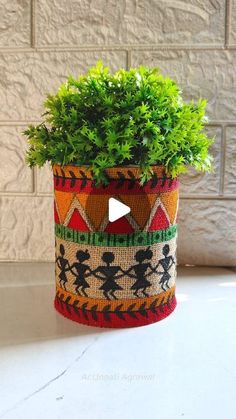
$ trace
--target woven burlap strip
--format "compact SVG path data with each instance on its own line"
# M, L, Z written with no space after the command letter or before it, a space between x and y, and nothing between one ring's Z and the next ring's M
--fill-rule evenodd
M123 271L127 271L132 266L138 263L135 258L137 251L140 251L140 246L124 247L108 247L84 245L66 241L56 237L56 258L61 256L60 249L60 245L63 245L65 253L63 257L67 260L70 266L77 262L76 253L78 250L87 251L91 257L84 262L93 271L100 266L106 266L102 259L103 252L112 252L114 256L114 260L111 264L111 266L119 266ZM169 247L168 256L172 256L175 261L176 243L176 237L167 242L155 244L153 245L144 247L143 250L150 249L152 253L152 258L149 260L145 260L145 263L151 263L152 268L155 268L159 261L164 258L163 252L163 248L167 243ZM123 289L115 291L115 294L118 299L131 299L135 298L134 292L131 288L137 279L124 275L115 282ZM150 296L156 295L164 291L160 283L163 273L163 268L159 265L157 272L150 274L147 278L151 285L146 289L146 293ZM93 274L85 278L90 287L85 289L88 297L101 299L105 298L102 290L99 289L104 282L100 279L96 278ZM75 294L75 287L74 283L76 276L68 270L66 276L67 281L65 285L67 291ZM173 287L175 283L176 271L176 264L172 264L171 268L168 271L170 277L167 289ZM57 285L61 287L59 275L61 271L56 263L56 277ZM151 272L150 268L145 273ZM138 297L141 297L140 292Z

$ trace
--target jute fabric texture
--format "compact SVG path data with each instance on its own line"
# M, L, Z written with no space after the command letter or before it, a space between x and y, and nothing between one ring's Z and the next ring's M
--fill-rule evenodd
M106 171L107 183L101 186L96 186L92 172L86 167L54 165L54 205L56 245L56 288L55 307L63 315L78 322L90 325L104 327L125 327L140 326L158 321L169 315L176 306L175 288L176 268L176 247L177 229L176 220L178 208L178 179L167 178L164 167L157 166L153 167L153 178L141 187L138 167L112 168ZM114 222L108 222L108 203L110 196L131 207L131 212Z

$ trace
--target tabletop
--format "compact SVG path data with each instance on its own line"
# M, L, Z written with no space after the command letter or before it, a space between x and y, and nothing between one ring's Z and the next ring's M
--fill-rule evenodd
M168 318L152 325L127 329L101 329L78 324L64 318L55 311L53 306L54 288L54 265L49 263L1 263L0 271L0 418L13 419L60 419L64 418L77 419L159 418L164 419L188 418L192 419L223 418L232 419L236 417L236 400L235 396L236 376L235 360L236 342L236 271L227 268L179 267L177 282L177 308Z

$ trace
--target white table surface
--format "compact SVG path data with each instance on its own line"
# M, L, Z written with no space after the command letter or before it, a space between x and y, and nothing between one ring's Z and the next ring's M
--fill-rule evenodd
M178 305L174 313L164 320L153 325L129 329L100 329L77 324L62 317L53 309L54 286L53 282L54 264L6 264L0 264L0 418L13 419L101 419L175 419L179 418L200 419L236 419L236 274L233 270L220 268L179 268L177 286Z

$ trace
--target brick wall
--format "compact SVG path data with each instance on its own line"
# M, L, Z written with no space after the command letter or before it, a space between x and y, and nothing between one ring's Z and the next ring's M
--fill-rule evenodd
M180 83L186 99L205 97L209 100L208 113L211 121L208 131L217 138L213 150L215 157L215 173L208 175L192 173L182 178L179 238L179 262L191 264L236 265L236 56L236 0L79 0L10 0L1 0L0 5L0 152L1 156L0 171L0 260L21 261L40 261L53 260L54 252L51 175L48 168L32 171L24 164L25 140L20 133L29 122L38 122L42 109L42 102L48 91L55 91L68 74L78 75L101 58L113 69L144 64L160 67L163 73L172 77Z

